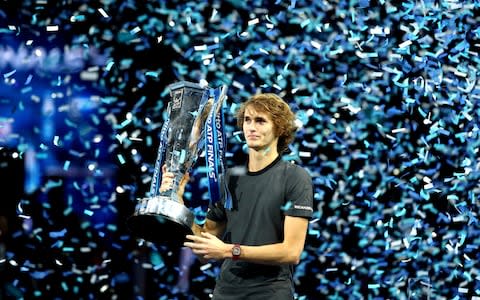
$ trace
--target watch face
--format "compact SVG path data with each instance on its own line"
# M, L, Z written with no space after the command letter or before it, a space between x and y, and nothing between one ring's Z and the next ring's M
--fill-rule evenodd
M239 246L234 246L232 249L232 254L235 256L239 256L241 254L241 250Z

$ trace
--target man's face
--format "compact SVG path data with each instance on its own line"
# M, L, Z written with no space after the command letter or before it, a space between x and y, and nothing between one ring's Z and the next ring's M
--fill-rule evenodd
M248 147L257 151L270 149L276 151L278 139L274 132L274 124L269 115L265 113L257 111L251 106L247 106L245 110L244 118L243 123L243 131Z

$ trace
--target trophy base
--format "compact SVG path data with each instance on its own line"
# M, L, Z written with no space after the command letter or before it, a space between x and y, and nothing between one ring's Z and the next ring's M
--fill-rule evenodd
M127 225L132 232L140 238L155 243L161 243L177 245L183 244L186 235L193 234L192 228L194 220L194 216L192 212L182 204L167 197L157 196L152 198L147 198L141 199L135 210L135 212L127 221Z

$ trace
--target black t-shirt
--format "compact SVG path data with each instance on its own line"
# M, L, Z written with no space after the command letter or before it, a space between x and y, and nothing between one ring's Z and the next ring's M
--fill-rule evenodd
M232 195L233 205L233 210L225 210L223 201L211 206L206 217L212 221L221 222L226 221L226 228L223 240L228 243L237 243L243 245L256 246L283 242L284 222L285 215L290 216L310 218L313 212L313 188L311 178L304 169L294 164L284 161L279 157L265 168L258 172L248 172L243 175L235 175L229 170L226 175L227 184ZM293 266L287 265L267 265L227 259L222 263L221 272L216 285L214 295L214 299L268 299L275 297L276 300L293 299L293 284L292 280Z

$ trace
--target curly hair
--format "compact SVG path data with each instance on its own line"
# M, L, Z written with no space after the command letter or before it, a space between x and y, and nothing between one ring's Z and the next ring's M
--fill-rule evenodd
M261 94L258 94L251 97L241 105L236 114L238 128L243 128L244 116L246 108L249 106L253 107L256 111L268 114L274 125L274 133L278 138L277 150L280 154L287 150L289 145L294 139L297 128L295 124L295 116L287 103L282 98L275 94L271 93L265 93Z

